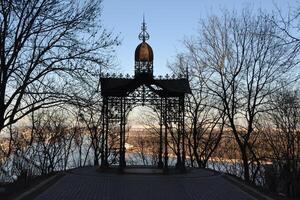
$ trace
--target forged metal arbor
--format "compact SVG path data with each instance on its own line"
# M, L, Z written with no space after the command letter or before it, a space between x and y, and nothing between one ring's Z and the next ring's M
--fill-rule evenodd
M102 135L104 139L101 145L103 152L101 158L101 167L108 167L109 147L108 136L110 133L110 125L113 123L119 123L119 166L122 170L126 166L125 155L126 150L125 145L125 136L126 118L131 110L137 106L147 106L160 113L159 126L159 140L160 138L158 167L168 169L168 135L176 126L177 136L176 146L177 150L177 159L176 168L185 169L185 131L184 127L185 99L185 95L192 93L188 81L188 75L180 75L179 77L171 76L154 78L153 73L153 52L151 46L145 41L149 39L149 35L146 30L146 25L143 20L142 27L142 31L139 35L139 39L143 41L137 47L135 51L135 73L134 77L127 76L125 77L119 76L101 75L100 79L101 85L101 94L103 98L102 120Z

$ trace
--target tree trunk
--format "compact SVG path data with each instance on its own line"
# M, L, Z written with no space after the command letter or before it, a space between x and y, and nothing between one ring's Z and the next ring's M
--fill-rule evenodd
M95 148L94 151L94 166L98 166L99 165L99 161L98 157L99 157L97 148Z
M249 183L250 181L249 167L248 158L246 152L246 147L243 147L241 150L242 154L242 158L244 171L244 177L245 181Z

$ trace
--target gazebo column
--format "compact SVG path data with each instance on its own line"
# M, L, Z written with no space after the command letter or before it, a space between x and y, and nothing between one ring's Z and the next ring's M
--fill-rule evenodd
M126 167L125 154L126 149L125 148L125 105L125 101L123 97L121 97L120 100L120 151L119 149L120 154L119 161L119 165L120 169L124 169Z
M102 151L101 156L101 167L106 168L104 167L108 167L108 129L109 125L108 114L108 101L107 97L105 97L103 98L102 113L102 129L101 136L102 134L101 151Z
M185 131L185 98L184 94L182 98L181 96L180 104L181 110L180 114L181 112L181 121L180 119L181 126L182 142L182 165L181 170L184 171L186 170L185 165L186 158L185 145L185 136L186 138Z
M126 97L123 97L123 112L122 110L123 116L123 124L122 122L123 128L123 132L122 130L123 134L123 167L126 167L126 161L125 157L126 153L125 142L126 142L125 137L126 131L125 127L126 129Z
M101 145L101 167L105 167L105 157L104 159L105 149L104 150L105 143L105 117L108 117L106 116L105 115L105 107L107 106L106 104L107 102L106 97L103 97L103 102L101 112L102 123L101 138L102 138Z
M177 106L175 111L177 115L175 121L176 119L177 127L177 148L177 154L176 152L177 159L176 168L179 169L181 168L182 164L181 149L182 151L181 146L182 131L181 114L181 101L180 97L177 102L176 101Z
M121 170L123 167L123 124L122 126L123 121L123 117L122 110L123 112L122 106L123 108L123 102L121 97L120 100L120 130L119 128L120 132L119 134L120 134L119 155L119 166Z
M109 140L108 142L109 138L108 140L109 124L108 109L108 103L107 101L105 109L106 121L105 136L105 152L104 165L107 166L108 166L108 144Z
M168 127L167 123L168 113L168 108L167 110L168 105L167 98L165 98L164 113L164 124L165 128L164 137L165 148L164 155L164 170L167 171L168 169L168 130L167 126Z
M159 121L160 125L159 138L159 155L158 168L163 168L162 153L163 155L163 104L162 99L161 97L160 106L160 117Z

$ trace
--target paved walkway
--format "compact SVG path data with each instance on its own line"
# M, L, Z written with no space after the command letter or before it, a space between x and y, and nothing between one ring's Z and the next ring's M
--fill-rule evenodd
M124 174L102 173L91 167L91 168L76 169L71 173L66 175L36 198L38 200L42 200L55 199L60 200L64 199L79 200L90 200L94 199L109 200L168 200L200 200L204 199L206 200L229 199L233 200L248 199L256 199L226 180L221 175L217 175L205 170L194 170L185 174L164 175L158 174Z

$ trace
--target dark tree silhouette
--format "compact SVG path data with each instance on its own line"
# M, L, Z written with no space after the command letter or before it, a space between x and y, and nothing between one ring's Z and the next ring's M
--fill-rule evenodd
M210 95L206 84L207 80L203 75L205 72L206 68L199 66L197 58L193 52L195 50L188 41L185 41L185 45L188 51L184 54L178 54L175 61L168 67L176 74L184 74L188 67L190 71L189 79L192 89L192 94L186 97L186 119L187 128L185 137L187 138L187 146L190 162L192 167L198 166L204 168L218 146L223 134L224 124L224 112L217 111L213 108L221 102L214 100L212 95Z
M0 131L4 128L16 122L33 111L42 108L48 107L59 103L64 100L72 98L73 94L80 95L81 90L75 84L99 73L99 66L105 66L110 59L109 54L112 50L113 46L118 44L118 40L112 36L111 32L105 30L100 23L101 5L101 1L97 0L79 1L75 0L64 0L60 1L52 0L43 0L23 1L7 0L0 3Z
M269 118L267 125L262 132L269 147L269 157L273 163L273 168L277 169L272 173L281 175L278 177L272 177L277 180L273 189L278 192L282 192L291 197L295 197L299 196L300 172L299 168L300 164L300 99L299 90L293 90L285 88L275 93L272 97L270 105Z
M294 69L297 63L297 51L281 37L283 32L271 22L272 17L261 12L254 16L247 8L240 14L225 12L221 17L212 16L201 23L202 26L198 36L186 42L188 55L194 59L194 64L190 65L194 73L206 81L204 82L209 94L213 96L213 99L219 99L220 105L211 105L216 109L224 112L227 126L231 131L239 147L240 151L241 160L243 164L244 177L247 182L254 181L261 162L254 147L257 140L255 139L256 123L260 118L260 114L266 111L266 105L268 105L269 96L281 87L275 83L285 76L288 76L292 69ZM251 178L250 169L252 162L256 166ZM293 77L289 79L293 82Z

